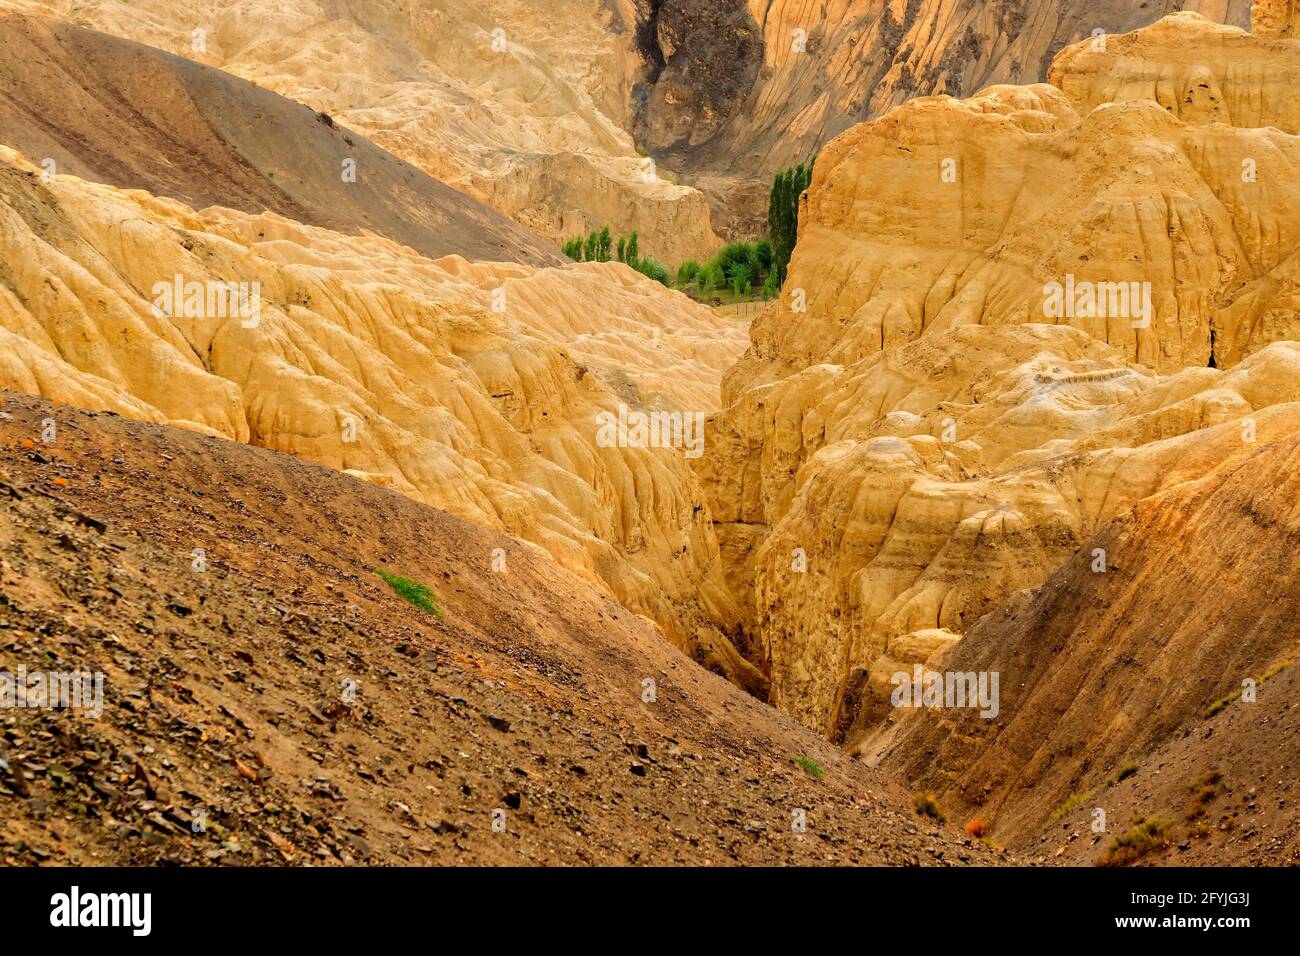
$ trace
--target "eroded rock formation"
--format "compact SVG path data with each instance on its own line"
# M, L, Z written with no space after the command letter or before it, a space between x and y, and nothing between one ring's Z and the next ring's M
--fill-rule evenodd
M180 203L61 176L45 183L40 171L9 149L0 149L0 381L3 387L268 447L391 485L414 498L542 546L566 567L603 586L631 608L659 622L673 641L747 686L758 686L754 674L723 635L738 615L722 577L711 521L686 460L694 419L713 406L691 407L715 395L718 370L741 348L740 331L708 310L618 264L572 265L564 269L473 265L455 256L433 261L380 237L350 237L275 217L215 209L199 214ZM662 448L637 439L602 441L598 416L620 406L686 416ZM634 341L643 360L632 367L621 361ZM230 283L243 284L248 301L227 298ZM492 555L465 556L487 572ZM185 291L166 297L177 280Z
M663 61L648 77L650 89L638 113L638 139L712 197L715 224L729 234L752 235L762 230L771 172L802 162L841 131L881 115L915 97L939 94L966 96L995 83L1031 84L1044 80L1053 56L1066 45L1099 32L1121 35L1183 8L1243 28L1249 21L1249 0L1155 0L1140 4L1125 0L840 0L817 4L792 0L646 0L654 15L652 59Z
M1087 94L1097 55L1114 57L1111 84L1120 92L1181 38L1186 61L1207 62L1241 88L1241 101L1283 102L1278 79L1300 56L1297 41L1258 38L1181 13L1091 53L1089 40L1060 54L1049 85L992 88L971 99L920 98L838 137L822 154L801 211L800 239L783 294L754 324L750 351L724 379L724 411L710 423L711 455L696 464L715 515L729 582L745 608L754 658L772 679L772 701L812 727L854 743L887 713L890 674L944 653L979 618L1018 590L1037 586L1105 523L1153 494L1194 479L1300 427L1300 337L1294 294L1300 199L1295 187L1300 141L1278 129L1227 125L1233 111L1175 110L1149 98ZM1235 69L1253 48L1255 69Z

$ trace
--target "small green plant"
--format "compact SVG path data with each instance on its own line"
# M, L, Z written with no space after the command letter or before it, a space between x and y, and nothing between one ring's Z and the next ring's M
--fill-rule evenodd
M820 779L826 774L818 762L808 757L801 755L790 757L791 761L801 768L811 777L815 779Z
M1224 775L1216 769L1207 772L1191 782L1189 787L1192 798L1192 804L1186 816L1187 822L1192 822L1206 815L1208 805L1218 793Z
M1167 846L1171 841L1172 822L1160 815L1153 815L1144 819L1138 818L1130 829L1115 840L1100 862L1101 866L1121 866L1137 861L1149 853Z
M1051 826L1093 797L1095 790L1091 789L1086 791L1073 794L1054 811L1044 825L1044 829Z
M445 617L438 605L434 594L428 586L377 567L375 571L397 594L414 607L427 613L431 613L441 620Z
M946 816L942 811L933 793L927 791L915 793L913 799L915 811L918 815L930 817L942 824L946 822Z
M1214 716L1241 697L1245 687L1239 687L1231 694L1214 702L1203 711L1202 718L1207 719ZM1281 673L1293 665L1294 661L1286 660L1274 666L1257 679L1256 688Z
M1114 782L1117 783L1124 780L1138 772L1139 764L1135 762L1128 762L1119 770Z
M687 288L693 284L700 272L701 268L699 262L693 259L688 259L678 266L676 281L676 285L680 288Z

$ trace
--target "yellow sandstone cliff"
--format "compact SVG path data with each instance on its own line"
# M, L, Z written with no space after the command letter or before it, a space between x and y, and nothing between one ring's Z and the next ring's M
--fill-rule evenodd
M922 98L842 134L822 152L801 209L799 242L782 295L753 325L750 351L724 378L724 410L709 423L710 454L695 463L717 522L719 546L775 703L810 726L851 742L887 712L890 674L943 653L981 616L1019 589L1037 586L1103 523L1154 494L1245 456L1300 427L1300 325L1296 303L1300 202L1300 141L1283 129L1291 70L1300 68L1300 41L1258 38L1184 12L1128 36L1084 41L1058 56L1048 85L991 88L970 99ZM1190 107L1203 80L1223 109Z

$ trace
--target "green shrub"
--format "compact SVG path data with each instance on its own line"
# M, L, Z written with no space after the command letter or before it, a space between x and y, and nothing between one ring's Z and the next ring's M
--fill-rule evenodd
M666 267L649 256L632 265L636 270L649 278L666 286L670 285L670 275Z
M940 824L946 823L946 816L942 811L933 793L927 791L914 794L913 801L916 814L936 819Z
M376 568L375 573L379 576L401 597L413 606L427 613L432 613L441 620L445 616L438 605L434 594L428 586L393 573L381 568Z
M803 755L791 756L791 761L801 768L810 776L815 779L820 779L826 774L817 761Z
M688 259L679 266L677 271L676 284L679 288L687 287L693 283L700 271L700 264L695 259Z
M1122 866L1135 861L1152 852L1168 845L1171 841L1172 822L1159 814L1136 821L1129 831L1116 838L1101 861L1101 866Z
M1054 811L1044 825L1045 828L1053 825L1063 817L1072 812L1092 797L1095 791L1091 789L1080 793L1073 794Z
M746 263L738 262L732 264L730 275L731 286L738 298L742 297L748 289L750 284L750 266Z

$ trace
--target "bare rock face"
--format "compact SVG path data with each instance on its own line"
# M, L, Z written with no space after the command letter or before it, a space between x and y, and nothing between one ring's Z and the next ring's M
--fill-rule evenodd
M655 5L645 50L654 67L650 89L638 114L637 138L656 154L671 155L677 151L685 153L714 137L737 110L756 79L763 57L763 36L750 10L741 2L703 4L670 0Z
M1297 28L1300 24L1300 13L1294 0L1258 0L1251 7L1251 32L1257 36L1291 38L1295 36Z
M329 115L432 176L488 204L516 222L555 242L609 224L615 232L639 231L641 251L669 263L709 255L721 243L711 228L707 203L698 191L666 179L638 152L631 135L633 87L644 69L636 45L640 14L628 0L501 0L487 5L467 0L379 0L363 4L337 4L314 0L211 0L196 4L165 0L103 0L99 2L14 0L19 8L52 10L64 19L219 67Z
M1292 187L1300 157L1294 138L1272 130L1183 123L1151 100L1127 100L1078 114L1061 90L1041 84L1033 87L995 87L970 100L920 99L841 136L824 151L811 188L783 302L757 323L751 352L728 379L733 389L823 361L841 362L962 324L998 325L1048 321L1075 326L1119 348L1130 359L1163 371L1191 364L1227 367L1271 340L1297 337L1290 302L1291 251L1300 198Z
M782 296L753 325L750 350L724 379L724 409L709 425L710 456L695 463L715 518L727 580L746 609L747 647L772 682L772 701L811 727L854 744L888 714L891 675L944 654L974 622L1017 591L1038 586L1100 527L1145 499L1246 456L1300 427L1300 355L1293 276L1300 218L1296 142L1278 129L1226 125L1223 114L1170 110L1153 100L1123 96L1089 106L1090 40L1060 54L1049 85L993 87L970 99L923 98L840 135L822 154L802 206L800 238ZM1105 38L1122 88L1124 54L1181 34L1186 61L1206 61L1226 77L1256 77L1258 101L1281 100L1270 64L1300 63L1297 41L1261 39L1182 13L1129 37ZM1229 65L1246 59L1256 49L1254 75Z
M563 564L659 624L674 642L747 687L762 683L724 636L739 616L723 578L712 523L685 456L699 453L696 423L715 405L719 371L741 348L740 331L716 314L616 263L544 269L512 264L472 264L455 256L433 261L378 236L351 237L268 215L213 209L199 213L177 202L61 176L45 182L40 170L6 147L0 150L0 387L260 445L345 471L542 547ZM668 424L648 434L602 427L602 418L660 413ZM487 571L493 555L480 553L465 560ZM644 361L630 366L633 341Z
M1243 128L1274 128L1293 134L1300 130L1300 107L1290 92L1300 80L1300 68L1289 26L1279 25L1250 33L1211 22L1193 13L1181 13L1129 34L1082 42L1065 50L1053 63L1048 80L1062 90L1081 114L1103 104L1137 100L1155 102L1185 123L1199 126L1217 124Z
M1035 587L1082 546L1094 529L1142 500L1300 426L1300 349L1290 342L1271 345L1229 372L1193 367L1165 377L1126 363L1115 351L1072 328L1026 325L995 329L963 327L845 366L817 365L778 383L749 390L709 425L710 456L697 463L714 515L729 582L739 596L752 595L751 642L772 682L772 702L809 725L851 744L889 712L890 678L930 659L1015 591Z

